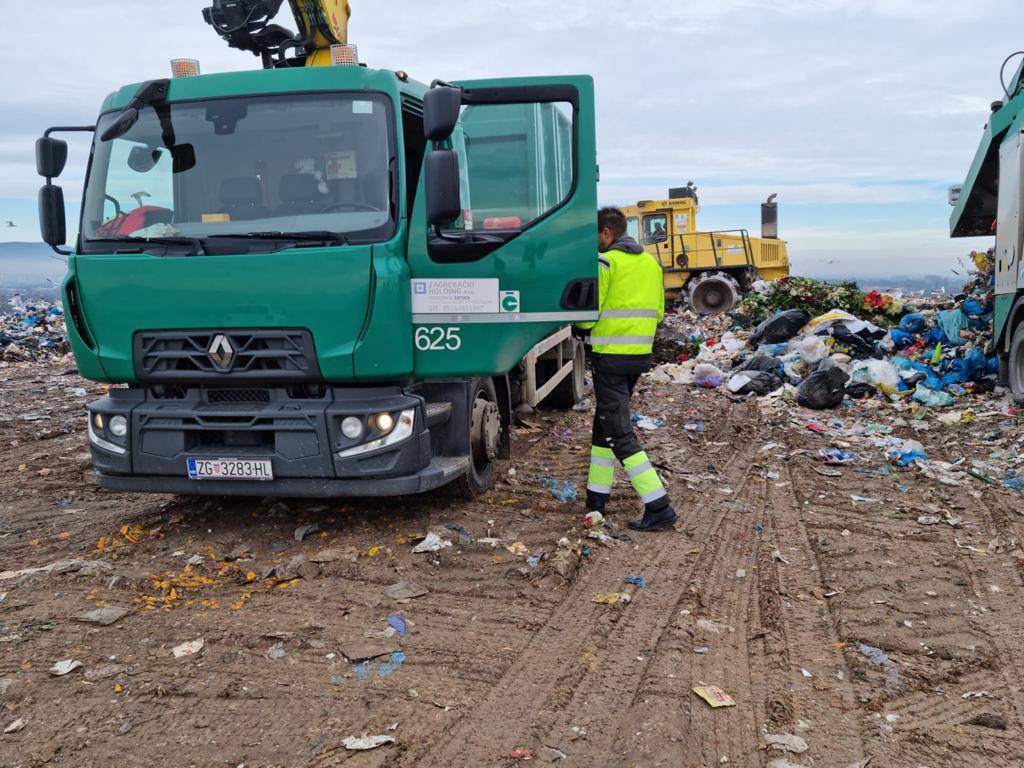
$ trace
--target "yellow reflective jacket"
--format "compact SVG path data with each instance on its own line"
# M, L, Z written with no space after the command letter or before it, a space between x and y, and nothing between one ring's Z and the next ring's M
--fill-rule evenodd
M607 252L599 254L599 319L595 322L578 323L579 327L591 329L590 343L595 353L606 355L651 355L656 329L664 316L664 293L662 268L653 257L641 248L633 238L626 236L615 242Z

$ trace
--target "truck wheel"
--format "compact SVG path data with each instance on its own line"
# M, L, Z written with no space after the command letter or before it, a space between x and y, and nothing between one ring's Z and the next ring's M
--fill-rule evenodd
M1016 403L1024 405L1024 323L1019 323L1014 330L1011 341L1008 359L1009 367L1009 385Z
M472 379L470 390L470 466L467 472L459 481L459 490L466 498L473 498L488 490L493 484L494 461L497 456L501 437L501 420L494 383L491 378L480 377Z
M544 401L553 408L563 410L568 410L583 400L585 392L585 378L586 358L585 347L578 339L571 339L573 352L573 371L555 387ZM555 363L551 362L551 370L553 371Z
M708 272L690 280L687 286L689 303L695 312L712 315L721 314L730 311L740 301L740 288L738 282L731 276L723 272Z

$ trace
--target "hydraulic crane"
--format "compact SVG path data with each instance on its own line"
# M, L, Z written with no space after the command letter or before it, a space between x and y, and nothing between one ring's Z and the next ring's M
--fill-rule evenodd
M348 23L351 16L351 10L347 0L288 0L299 28L298 34L271 22L279 13L284 0L214 0L213 4L203 10L203 17L231 47L249 51L261 57L264 67L290 66L297 62L287 57L290 50L308 66L326 65L330 63L330 49L332 45L346 45L348 41Z

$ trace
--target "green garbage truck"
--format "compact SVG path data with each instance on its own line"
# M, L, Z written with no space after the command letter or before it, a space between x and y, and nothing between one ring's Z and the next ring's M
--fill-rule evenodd
M412 494L457 481L471 495L491 486L495 459L508 455L515 404L570 406L582 398L585 354L569 330L572 322L596 319L596 163L593 80L586 76L508 78L423 85L401 71L374 69L333 54L325 66L304 66L316 50L277 41L262 70L200 75L195 61L174 68L174 77L127 85L105 99L95 125L52 127L36 143L42 238L69 260L62 287L68 334L81 376L116 385L88 407L88 434L98 482L114 490L173 493L342 497ZM55 181L67 163L67 132L85 133L92 142L77 231L69 246L63 191Z
M995 236L994 338L1001 365L1001 379L1009 385L1016 401L1024 405L1024 252L1024 193L1021 188L1024 177L1024 64L1019 65L1010 82L1005 81L1006 66L1016 57L1024 56L1024 52L1017 52L1004 61L1000 77L1004 97L992 103L990 117L965 182L950 189L950 203L954 208L950 220L951 237Z

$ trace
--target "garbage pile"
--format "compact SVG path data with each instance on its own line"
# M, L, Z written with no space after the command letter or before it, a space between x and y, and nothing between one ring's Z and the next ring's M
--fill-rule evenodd
M41 300L24 301L17 296L9 301L10 310L0 313L0 361L5 363L50 360L66 356L71 351L67 339L63 312L60 306Z
M733 395L772 396L816 410L834 409L847 401L878 397L894 402L910 400L930 408L952 406L959 397L995 391L999 362L992 347L994 258L991 253L972 253L971 279L958 297L918 299L912 304L879 292L862 293L852 284L831 285L801 278L787 278L771 283L761 283L733 316L702 319L685 310L667 320L659 351L674 350L678 355L652 372L652 380L712 388L724 387ZM760 318L752 332L743 327Z

